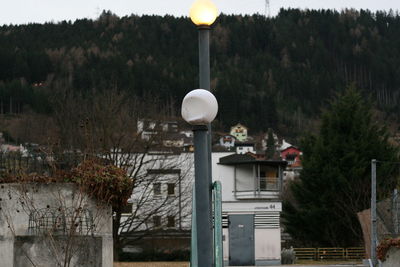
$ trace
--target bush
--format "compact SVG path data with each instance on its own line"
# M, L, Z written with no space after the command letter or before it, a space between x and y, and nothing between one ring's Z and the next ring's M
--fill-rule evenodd
M292 246L290 249L283 249L281 253L281 263L284 264L295 264L296 254L294 250Z
M124 206L132 193L133 187L133 180L127 176L126 171L112 164L104 164L99 160L94 159L92 160L87 160L71 171L70 176L71 181L77 183L88 195L97 199L105 204L109 204L114 208Z
M378 247L377 248L377 258L382 261L382 262L386 260L386 256L388 251L393 247L400 248L400 237L398 238L390 239L386 239L380 243Z

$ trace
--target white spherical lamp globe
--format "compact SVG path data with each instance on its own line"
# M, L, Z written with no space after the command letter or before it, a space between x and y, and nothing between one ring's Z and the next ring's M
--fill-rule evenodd
M217 114L218 110L218 103L214 95L210 92L206 90L202 89L197 89L188 93L183 99L181 112L183 119L187 122L192 125L205 125L212 122L215 118Z
M214 3L210 0L196 0L190 9L190 13L189 15L193 23L198 26L211 26L214 22L216 19L218 15L218 11Z

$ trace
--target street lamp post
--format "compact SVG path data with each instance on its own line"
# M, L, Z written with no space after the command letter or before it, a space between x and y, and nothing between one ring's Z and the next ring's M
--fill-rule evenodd
M193 91L186 96L182 105L182 115L186 121L194 125L195 167L195 188L196 220L197 242L197 266L202 267L211 267L213 263L213 230L211 209L212 203L212 187L211 164L211 121L215 118L218 107L217 103L209 99L216 98L210 92L210 59L209 44L210 28L216 19L218 14L216 6L209 0L196 0L190 9L190 17L192 21L197 27L199 31L199 85L202 91ZM200 124L198 119L193 122L184 117L185 104L187 107L186 111L198 109L197 113L202 114L210 108L214 108L215 114L211 119L204 120ZM193 96L187 97L193 92L201 93L203 97L208 95L209 101L203 101L201 105L195 108L192 102L191 106L187 106L192 101L185 101L185 99L193 99Z
M218 111L218 104L213 94L206 90L202 89L197 89L188 93L183 100L182 105L182 115L183 119L193 126L194 138L194 145L195 149L194 154L195 176L195 201L197 244L197 266L202 267L212 267L213 259L213 234L211 212L209 203L211 203L210 193L209 175L210 163L209 159L210 153L207 137L208 127L206 126L213 121Z
M211 91L210 80L210 33L211 25L214 23L218 15L218 11L214 3L210 0L196 0L192 5L190 9L190 17L193 23L197 26L199 34L199 40L198 38L199 46L199 87L206 90ZM209 196L210 202L208 203L209 207L210 213L209 217L211 218L211 208L212 204L211 200L212 194L212 181L211 158L211 126L210 122L207 126L208 128L207 140L208 154L208 164L207 175L209 191Z

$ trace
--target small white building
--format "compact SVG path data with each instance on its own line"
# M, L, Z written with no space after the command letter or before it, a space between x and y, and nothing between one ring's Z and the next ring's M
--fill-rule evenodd
M287 162L282 161L264 160L251 154L213 153L212 158L213 164L212 168L213 180L221 181L222 187L223 235L224 265L237 266L266 265L280 264L281 254L281 244L280 213L282 210L282 204L280 198L280 193L282 188L283 172Z
M254 143L246 142L236 142L235 145L235 150L237 154L245 154L249 152L251 153L255 153L256 152L254 147Z

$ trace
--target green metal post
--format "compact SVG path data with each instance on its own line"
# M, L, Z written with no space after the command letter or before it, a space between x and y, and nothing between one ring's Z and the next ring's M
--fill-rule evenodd
M222 231L222 187L220 182L216 181L213 185L214 210L214 266L217 267L223 267L223 254Z
M195 191L195 187L193 183L192 198L192 208L191 227L191 248L190 263L190 267L198 267L198 263L197 244L197 236L196 217L196 204Z

